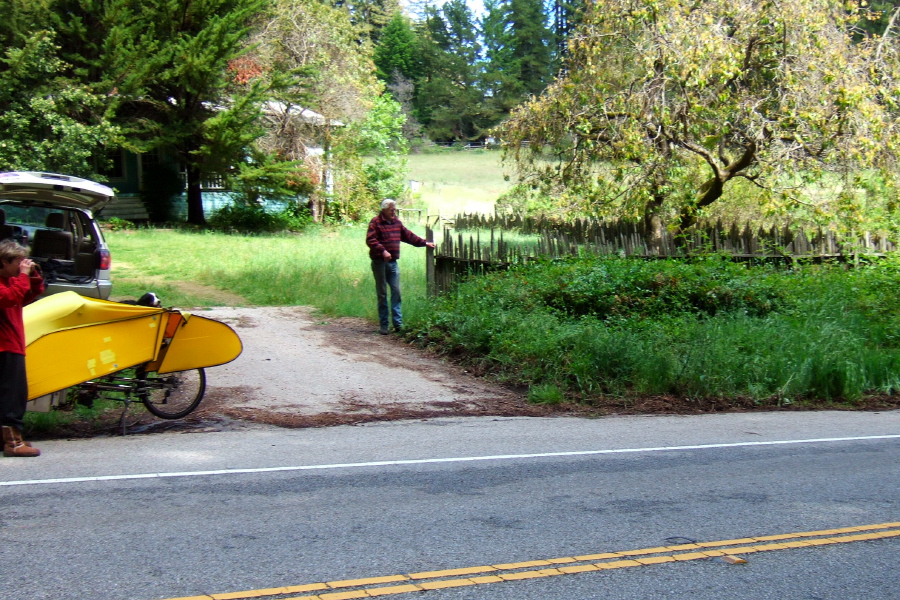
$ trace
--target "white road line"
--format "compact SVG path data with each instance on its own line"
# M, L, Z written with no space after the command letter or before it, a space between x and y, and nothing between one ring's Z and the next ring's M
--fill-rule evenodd
M224 475L313 470L323 470L428 464L510 460L614 454L661 452L749 447L827 443L854 441L900 439L900 434L885 435L770 441L743 442L677 446L575 451L504 455L377 461L366 462L255 468L133 474L24 480L0 482L0 487L9 486L89 482L104 481Z

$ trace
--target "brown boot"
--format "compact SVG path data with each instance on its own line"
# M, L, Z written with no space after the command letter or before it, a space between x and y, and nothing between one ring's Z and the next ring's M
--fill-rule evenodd
M16 427L2 426L2 433L4 447L3 454L7 457L35 457L40 455L40 450L33 447L22 439L21 433Z

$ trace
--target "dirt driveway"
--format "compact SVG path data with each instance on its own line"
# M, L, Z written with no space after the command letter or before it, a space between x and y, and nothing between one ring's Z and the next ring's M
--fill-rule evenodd
M545 410L528 404L520 394L479 380L460 368L405 343L395 335L382 336L372 324L360 319L345 318L326 320L305 307L255 307L251 308L212 308L193 312L228 324L238 333L244 346L242 354L232 363L207 370L207 392L196 416L206 421L242 420L291 427L317 426L410 418L471 415L546 415Z

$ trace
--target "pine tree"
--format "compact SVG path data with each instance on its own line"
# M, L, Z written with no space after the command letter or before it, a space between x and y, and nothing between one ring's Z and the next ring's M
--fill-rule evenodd
M471 11L463 0L450 0L440 10L429 7L426 11L426 18L420 34L420 57L422 61L422 72L417 84L415 104L418 116L432 140L451 141L475 139L481 136L486 128L493 123L488 121L478 72L480 48L476 36L476 29Z
M551 61L551 35L546 25L546 17L541 0L509 0L509 9L511 29L510 43L515 64L517 77L526 95L536 95L543 91L552 78Z
M552 34L546 26L546 19L541 0L485 0L485 14L481 21L485 51L485 67L482 75L484 88L491 108L498 121L530 95L539 94L552 79Z
M514 60L509 5L505 0L486 0L484 4L485 13L481 21L481 27L485 61L482 73L482 84L488 103L498 115L505 115L517 104L522 95L518 83L516 75L517 68Z
M382 31L390 22L394 14L400 11L399 0L332 0L334 6L345 9L348 13L353 24L362 28L368 34L370 43L377 43L380 39Z
M551 8L552 30L555 52L554 65L558 66L566 55L568 39L575 30L580 18L580 14L584 7L585 0L553 0Z
M120 101L116 115L136 149L164 148L173 153L184 168L187 178L188 221L193 224L205 225L201 193L201 180L207 175L225 170L240 160L250 145L261 133L258 126L261 104L272 81L237 84L231 66L244 52L253 19L267 7L267 0L57 0L54 13L58 15L57 26L66 42L65 52L77 75L98 82Z
M407 19L398 11L393 16L389 23L383 29L378 43L375 48L373 56L379 78L387 83L392 83L398 75L407 80L414 79L418 76L419 68L417 53L417 39Z

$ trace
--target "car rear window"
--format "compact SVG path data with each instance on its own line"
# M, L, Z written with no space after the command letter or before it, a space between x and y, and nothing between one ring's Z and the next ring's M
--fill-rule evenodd
M7 224L27 225L41 227L45 227L47 215L52 212L64 212L59 209L33 206L25 206L2 203L0 203L0 207L2 207L6 214L6 220Z

